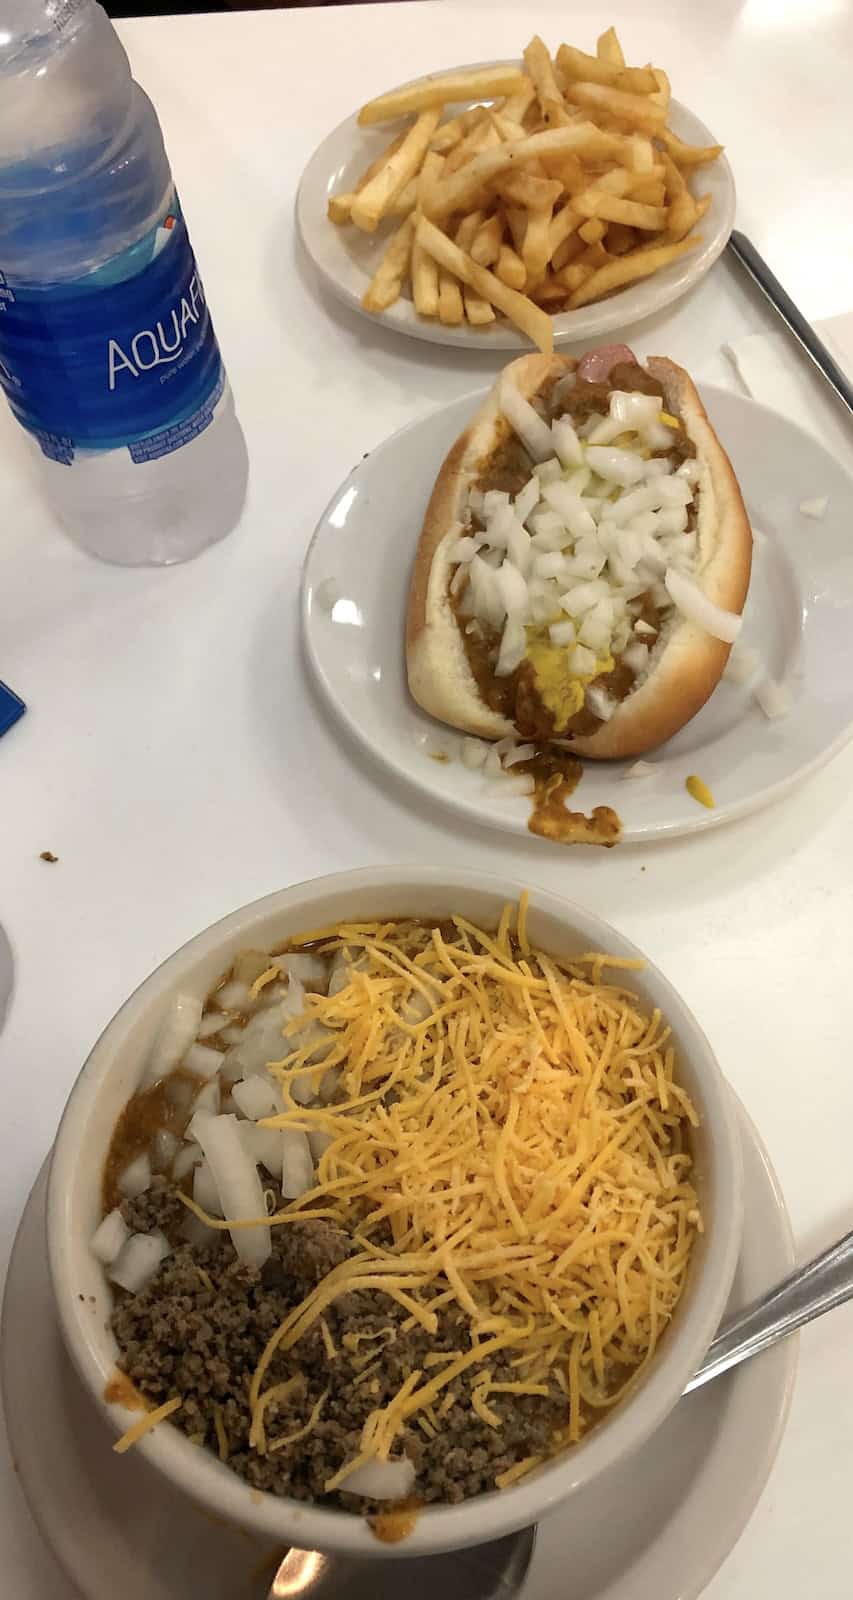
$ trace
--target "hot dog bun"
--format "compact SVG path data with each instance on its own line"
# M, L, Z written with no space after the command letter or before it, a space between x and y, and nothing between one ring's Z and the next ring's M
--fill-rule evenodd
M485 402L450 451L440 471L426 511L411 578L406 631L406 658L410 692L421 707L437 719L474 736L495 739L518 733L514 721L485 704L472 671L448 588L455 564L450 554L461 532L469 491L478 480L488 481L488 463L511 432L499 408L499 385L506 373L528 400L578 365L572 357L535 355L519 358L501 374ZM626 758L644 754L672 736L699 711L716 687L732 648L674 611L664 625L650 659L648 671L595 732L555 740L589 758ZM708 599L726 611L741 613L750 579L752 535L737 480L688 373L667 358L651 357L644 367L663 387L665 409L680 418L700 462L697 525L699 551L694 579Z

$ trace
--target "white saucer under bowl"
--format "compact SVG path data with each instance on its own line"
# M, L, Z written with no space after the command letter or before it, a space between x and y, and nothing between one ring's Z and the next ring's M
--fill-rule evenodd
M790 1341L686 1398L637 1456L593 1484L540 1526L525 1579L530 1537L523 1534L477 1550L406 1563L405 1583L412 1600L442 1594L442 1600L512 1600L565 1600L567 1553L571 1553L571 1600L695 1600L740 1536L766 1481L783 1432L796 1368L796 1339ZM108 1430L70 1367L54 1313L45 1246L46 1164L29 1197L10 1262L0 1335L0 1375L11 1447L22 1486L40 1530L84 1600L264 1600L282 1550L205 1515L156 1474L142 1457L115 1458ZM792 1269L794 1254L788 1215L770 1161L746 1113L741 1113L744 1163L745 1232L729 1309L748 1303ZM298 1592L306 1600L384 1600L400 1590L397 1562L362 1563L301 1559Z

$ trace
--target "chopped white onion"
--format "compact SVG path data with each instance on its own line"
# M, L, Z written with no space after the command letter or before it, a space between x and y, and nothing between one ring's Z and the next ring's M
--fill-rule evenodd
M214 1178L224 1216L233 1221L256 1218L265 1215L263 1191L257 1171L242 1142L236 1116L213 1116L197 1112L192 1120L191 1129L201 1146ZM272 1250L269 1226L259 1225L254 1227L231 1229L231 1236L237 1255L246 1265L261 1266Z
M566 558L558 551L535 555L533 563L533 575L547 578L554 578L566 574Z
M195 1141L183 1145L179 1150L172 1164L171 1177L175 1183L180 1183L203 1159L201 1148Z
M646 671L649 659L649 651L647 646L640 641L636 641L623 650L621 661L637 676Z
M618 703L607 691L600 687L591 684L586 688L585 702L591 712L602 721L608 721L617 709Z
M656 770L656 764L647 762L642 760L638 760L625 770L622 775L624 779L637 779L651 776Z
M373 1460L365 1462L355 1468L340 1484L340 1488L348 1493L356 1494L371 1500L401 1500L410 1494L415 1484L416 1472L413 1464L407 1457L396 1460Z
M488 750L485 760L483 768L485 776L492 778L500 777L502 772L502 764L500 752L493 746Z
M204 1111L214 1114L219 1113L221 1095L220 1086L216 1078L211 1078L203 1086L196 1095L192 1103L193 1114L197 1111Z
M570 417L565 415L552 422L551 429L553 440L553 448L564 469L583 465L583 448Z
M250 1009L252 1004L252 999L249 985L239 980L233 979L225 983L217 992L214 997L215 1002L224 1010L242 1013Z
M607 583L600 578L576 584L560 597L560 604L569 616L576 617L591 609L598 601L607 597L609 591Z
M161 1262L169 1253L170 1247L164 1234L158 1230L149 1234L133 1234L127 1241L117 1258L110 1267L108 1275L112 1281L132 1294L137 1294L155 1274Z
M328 959L309 953L289 952L274 958L276 964L288 978L292 975L306 988L324 993L328 984L330 969L330 963Z
M569 659L570 668L573 674L580 677L589 676L594 673L597 665L596 657L593 651L581 645L575 645L572 650Z
M220 1011L209 1011L203 1016L199 1025L197 1036L199 1040L204 1040L219 1033L225 1025L224 1017Z
M657 396L644 394L638 391L623 391L617 390L610 393L609 408L611 417L625 428L641 432L659 420L660 402Z
M792 696L788 687L766 674L758 682L754 691L754 696L761 709L770 720L786 715L792 704Z
M248 1119L256 1121L263 1117L274 1116L283 1111L283 1100L277 1085L267 1076L256 1074L233 1084L231 1092L233 1099L239 1111Z
M819 497L813 499L807 500L800 503L799 508L800 513L812 519L819 520L823 518L826 512L829 502L828 497Z
M463 536L454 542L448 549L448 557L451 562L458 563L468 562L478 551L484 540L470 536Z
M534 758L536 754L536 746L532 744L520 744L506 754L503 759L504 770L509 770L514 766Z
M671 569L666 573L665 586L672 600L682 615L713 637L732 644L740 629L742 620L740 616L719 607L712 602L692 579Z
M551 642L557 647L566 647L574 644L576 639L576 632L574 623L570 619L549 625L549 634Z
M241 1122L240 1127L240 1134L248 1154L256 1165L261 1164L269 1174L277 1180L281 1179L283 1156L283 1147L282 1134L280 1130L258 1127L254 1122Z
M551 509L559 516L574 539L595 536L596 526L593 517L583 503L581 496L577 495L565 482L560 481L543 485L542 498Z
M526 647L526 633L524 625L520 620L512 618L507 621L504 629L497 659L494 670L496 677L509 676L516 670L524 658Z
M588 446L586 453L587 462L595 473L606 480L624 487L637 483L643 475L645 463L639 455L630 451L611 446Z
M307 1136L313 1161L317 1166L325 1152L334 1141L334 1136L326 1131L315 1129L308 1132Z
M640 617L634 624L634 630L637 634L645 636L656 636L658 630Z
M152 1176L151 1162L147 1152L143 1152L131 1161L123 1170L118 1178L117 1185L123 1196L129 1199L135 1199L150 1187Z
M505 560L497 571L497 580L502 600L508 618L524 618L528 608L528 595L527 586L520 570L509 560Z
M206 1079L213 1076L223 1064L224 1053L202 1043L195 1042L188 1049L181 1064L185 1069L195 1075Z
M90 1247L97 1260L106 1266L113 1265L130 1236L130 1230L117 1207L104 1217L92 1237Z
M314 1185L314 1167L308 1140L304 1131L285 1127L282 1131L283 1152L282 1192L287 1199L294 1199L299 1197Z
M484 519L488 520L492 518L500 508L504 508L509 505L510 499L508 492L499 490L489 490L482 496L482 514Z
M595 653L596 657L608 655L611 637L611 625L594 617L594 612L589 612L584 618L578 631L577 637L580 644L587 647Z
M176 994L169 999L166 1011L150 1051L143 1083L151 1084L166 1076L178 1066L186 1051L196 1038L202 1015L202 1001L188 994Z
M223 1212L218 1189L208 1162L204 1160L196 1167L193 1174L193 1200L210 1215L222 1218Z
M676 469L675 476L684 479L689 483L694 484L698 483L702 473L701 465L696 458L688 458Z
M535 793L535 780L532 774L504 774L501 780L488 786L489 792L495 799L506 799L529 795Z
M304 1106L308 1105L315 1101L317 1097L316 1085L309 1071L298 1075L290 1080L289 1089L292 1099L297 1103Z
M467 737L462 740L460 752L460 758L463 765L472 770L481 768L488 754L489 746L485 741L471 737Z
M520 392L512 380L505 376L499 387L498 400L499 409L535 462L545 462L554 454L554 444L550 427L538 414L530 403Z
M160 1128L155 1132L152 1142L151 1151L153 1167L159 1172L166 1172L170 1170L179 1148L179 1141L176 1135L168 1129Z
M540 498L540 484L538 479L534 474L516 497L514 503L514 513L520 522L525 523L529 515L535 510Z

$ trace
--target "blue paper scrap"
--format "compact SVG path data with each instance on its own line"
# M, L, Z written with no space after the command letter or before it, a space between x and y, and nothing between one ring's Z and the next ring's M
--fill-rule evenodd
M27 708L23 700L0 680L0 737L7 732L18 719L23 715Z

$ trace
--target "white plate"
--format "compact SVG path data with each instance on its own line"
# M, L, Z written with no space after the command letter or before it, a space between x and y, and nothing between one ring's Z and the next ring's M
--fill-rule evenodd
M703 386L703 400L739 477L757 538L743 640L758 647L769 671L791 689L794 704L785 717L769 722L746 688L723 681L700 713L675 738L650 756L657 769L650 777L624 781L627 763L588 763L572 804L588 813L596 805L611 805L622 817L626 842L697 832L758 809L827 760L853 735L853 481L818 443L780 415L726 391ZM459 737L421 712L406 692L403 650L403 626L410 569L425 507L441 461L483 397L484 390L412 424L384 443L359 465L333 497L314 535L303 573L303 628L308 656L332 711L374 756L426 795L480 823L526 835L530 801L501 795L500 787L459 764ZM710 786L717 808L708 811L686 793L685 778L696 773ZM799 512L799 503L817 496L830 497L824 520L809 520Z
M329 195L351 188L364 168L387 146L403 122L360 129L354 114L339 125L314 152L303 173L296 200L297 223L304 246L328 288L353 309L368 317L360 302L396 224L392 221L382 224L375 235L366 235L353 226L338 227L327 219ZM601 302L553 317L555 344L594 340L609 330L626 327L658 311L681 296L708 271L725 246L734 223L735 189L731 169L724 155L711 165L699 168L691 187L697 195L710 193L713 201L700 226L703 244L649 278ZM502 318L485 328L451 327L417 316L408 289L379 319L383 325L424 340L450 345L507 350L530 348L527 338ZM677 101L672 101L669 120L675 134L690 144L706 146L715 143L714 137L695 115Z
M264 1600L279 1551L200 1512L133 1453L119 1460L112 1454L110 1434L65 1356L54 1312L44 1244L46 1165L29 1198L11 1257L0 1340L0 1372L10 1443L19 1478L40 1530L81 1595L94 1600ZM563 1600L567 1551L571 1551L571 1600L695 1600L741 1534L767 1479L784 1427L796 1369L796 1338L689 1396L637 1456L572 1500L572 1513L558 1512L539 1527L523 1600ZM476 1600L487 1593L511 1600L527 1550L524 1534L478 1551L408 1562L401 1576L397 1562L300 1564L299 1592L307 1600L393 1600L404 1585L412 1600ZM789 1221L774 1173L753 1126L742 1112L746 1227L729 1310L746 1305L792 1269L793 1249ZM487 1563L495 1584L483 1581Z

